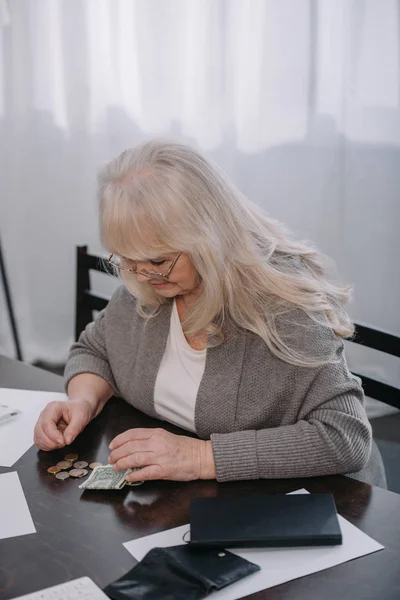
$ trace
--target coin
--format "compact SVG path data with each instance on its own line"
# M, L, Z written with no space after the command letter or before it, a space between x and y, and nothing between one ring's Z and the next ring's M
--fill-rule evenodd
M77 460L79 456L77 455L79 454L67 454L64 458L65 460L73 462Z
M81 473L80 477L84 477L87 476L88 472L88 471L89 470L85 469L80 470L82 471L82 475Z
M57 474L60 470L61 472L61 468L57 466L52 466L47 469L47 472L54 475Z
M73 466L76 469L83 469L87 467L88 465L89 464L85 461L78 461L74 463Z
M61 471L61 472L56 473L55 477L60 480L64 480L68 478L69 478L69 473L65 471Z
M83 477L87 472L85 469L74 468L69 471L69 475L72 477L77 478ZM86 471L86 473L84 472Z
M90 463L89 466L91 470L92 468L92 470L97 467L99 466L103 466L103 463L95 461L95 462Z
M63 470L68 469L72 466L72 462L68 460L63 460L65 461L59 461L56 466Z

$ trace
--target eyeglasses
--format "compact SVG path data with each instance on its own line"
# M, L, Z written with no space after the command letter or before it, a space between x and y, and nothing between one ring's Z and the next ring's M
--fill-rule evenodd
M129 268L124 267L123 264L124 259L116 257L112 254L108 257L108 263L119 271L129 272L142 275L149 278L162 281L168 280L173 268L178 260L182 253L180 251L177 256L173 260L166 273L148 271L144 269L140 270L137 269L137 266L134 262L134 266Z

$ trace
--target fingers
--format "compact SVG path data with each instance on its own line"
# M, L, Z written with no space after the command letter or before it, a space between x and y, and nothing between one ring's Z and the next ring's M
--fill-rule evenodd
M148 451L150 452L136 452L122 458L117 461L112 465L114 470L117 471L137 467L142 467L151 465L155 465L157 460L157 456L154 452Z
M84 412L77 406L68 405L65 409L67 413L64 417L65 420L68 424L64 431L64 438L67 445L71 444L72 442L77 436L83 430L87 423L87 420Z
M33 441L35 445L40 449L44 451L50 451L63 446L65 445L63 443L60 447L57 442L50 438L41 430L40 433L37 433L35 428L34 437Z
M130 483L142 481L154 480L158 480L163 479L163 470L161 466L157 465L152 465L139 469L141 470L127 474L126 479Z
M34 431L34 442L40 449L48 451L65 445L64 438L62 434L57 427L58 422L62 416L62 412L61 403L55 402L51 402L43 410L40 415Z
M150 438L148 437L145 439L130 439L111 452L108 461L116 471L130 468L147 466L155 463L157 456L152 447ZM147 437L149 430L141 430L131 430L126 432L117 437L122 438L128 438L132 437L132 433L138 433L139 437L144 432Z
M64 402L50 402L41 413L35 428L34 439L36 445L41 449L47 451L62 447L71 443L87 424L89 418L84 406L70 401Z
M64 438L62 434L58 429L56 422L51 419L47 419L42 421L42 430L46 437L54 442L56 446L61 447L65 446Z
M117 436L112 440L109 446L109 450L114 450L127 442L135 440L144 440L150 438L158 429L135 428L128 430Z
M129 441L124 444L115 450L112 451L109 457L108 461L111 465L115 463L121 459L135 453L141 453L151 451L153 450L148 440L139 440L137 441Z
M67 426L67 424L62 418L58 424L58 427L59 431L63 433L65 430Z

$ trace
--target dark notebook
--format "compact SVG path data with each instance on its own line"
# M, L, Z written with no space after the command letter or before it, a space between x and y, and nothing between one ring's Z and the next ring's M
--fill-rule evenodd
M247 547L280 547L337 545L342 543L342 537L333 496L329 494L265 495L244 495L197 498L191 501L190 512L190 544L196 546Z

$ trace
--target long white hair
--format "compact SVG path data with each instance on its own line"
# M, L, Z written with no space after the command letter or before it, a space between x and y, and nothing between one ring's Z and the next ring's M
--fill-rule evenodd
M155 140L125 151L106 165L99 174L100 232L105 247L114 254L135 260L155 258L169 252L183 252L189 255L198 273L201 289L198 300L188 311L182 326L189 336L204 330L209 333L209 347L223 343L226 320L261 337L274 354L287 362L303 366L317 366L333 360L330 349L315 349L310 339L309 352L291 345L283 334L285 322L291 330L295 316L310 317L299 319L299 326L318 324L340 337L351 337L354 328L344 308L350 291L329 281L325 273L323 256L308 244L295 241L283 225L272 219L243 196L221 170L192 148L171 141ZM122 280L137 300L137 311L144 319L156 315L161 304L168 301L157 295L150 284L138 284L134 274L122 273Z

